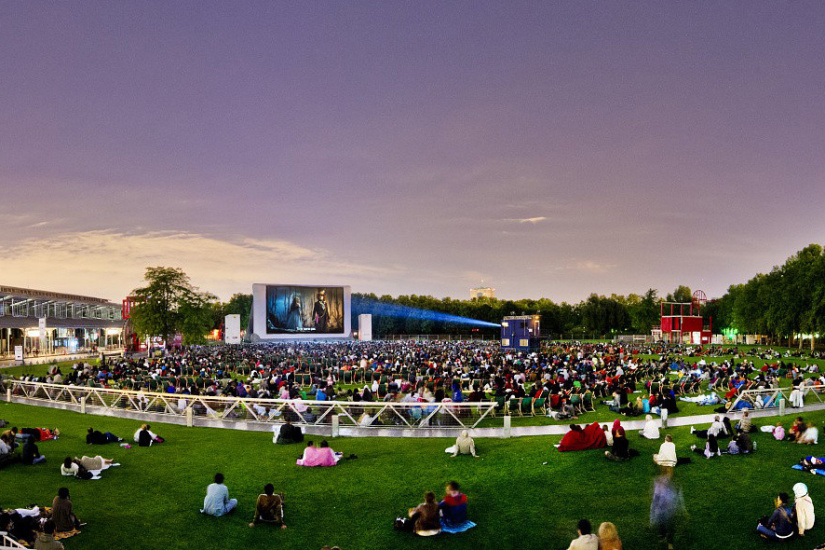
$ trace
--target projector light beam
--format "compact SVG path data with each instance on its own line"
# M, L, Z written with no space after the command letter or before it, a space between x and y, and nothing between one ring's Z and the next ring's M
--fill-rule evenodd
M500 324L488 322L450 314L395 304L390 304L371 300L357 299L353 298L352 303L352 310L354 315L365 314L370 314L374 316L383 316L397 318L412 318L453 324L482 327L494 327L499 328Z

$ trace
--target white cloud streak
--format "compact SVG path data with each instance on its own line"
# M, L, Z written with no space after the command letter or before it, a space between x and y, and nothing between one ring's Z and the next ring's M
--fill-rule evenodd
M193 284L224 299L236 292L250 292L254 282L329 284L365 283L398 274L397 268L375 267L337 259L325 250L307 248L285 240L240 238L233 240L195 233L167 232L128 233L115 231L85 231L62 234L48 238L34 237L0 249L3 260L0 269L0 282L6 284L100 296L118 301L140 284L146 267L162 265L181 268L191 277Z

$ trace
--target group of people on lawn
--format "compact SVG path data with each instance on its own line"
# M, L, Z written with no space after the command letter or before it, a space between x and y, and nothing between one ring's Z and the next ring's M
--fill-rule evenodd
M16 510L12 513L0 513L0 529L15 539L39 550L63 550L63 544L57 540L77 533L82 525L74 513L68 487L61 487L53 500L50 514L41 507ZM10 462L20 461L24 464L31 465L43 463L47 459L40 452L35 442L57 439L61 434L59 429L41 428L22 428L12 427L0 433L0 465ZM99 456L66 457L59 465L60 473L64 476L82 479L92 479L94 473L113 465L114 460L100 455ZM110 432L101 432L89 427L86 434L86 444L91 445L100 445L123 442L123 440ZM148 446L164 440L151 432L149 424L144 424L135 432L134 441L140 446ZM22 446L21 456L17 457L16 448ZM7 528L17 525L13 533Z

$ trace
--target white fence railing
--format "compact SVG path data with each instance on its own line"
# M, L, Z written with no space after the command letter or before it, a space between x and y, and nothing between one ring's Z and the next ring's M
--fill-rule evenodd
M761 409L780 407L780 400L785 400L785 407L795 407L797 403L810 404L813 400L808 396L813 396L818 403L823 403L823 392L825 392L825 386L817 386L804 385L789 387L745 390L739 393L731 405L730 411L736 410L743 407L742 402L748 403L746 408Z
M0 550L26 550L27 547L19 543L5 534L0 534Z
M236 422L240 421L274 425L288 419L300 426L326 426L334 424L341 427L409 429L470 429L478 427L486 420L485 427L501 427L503 420L493 421L497 402L460 403L402 402L362 402L261 399L147 392L82 386L70 386L12 380L0 381L3 396L12 401L43 403L84 412L91 407L114 413L122 411L150 415L160 421L172 417L184 419L188 425L196 425L199 418L219 421Z

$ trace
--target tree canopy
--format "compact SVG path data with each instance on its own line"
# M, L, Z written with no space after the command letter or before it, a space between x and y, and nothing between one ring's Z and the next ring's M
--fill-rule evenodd
M145 286L135 289L132 293L137 303L131 313L132 327L141 336L161 336L169 343L174 334L181 333L185 344L202 343L206 334L213 326L212 303L217 299L212 294L201 292L191 284L189 277L180 268L162 267L147 267L144 277Z

